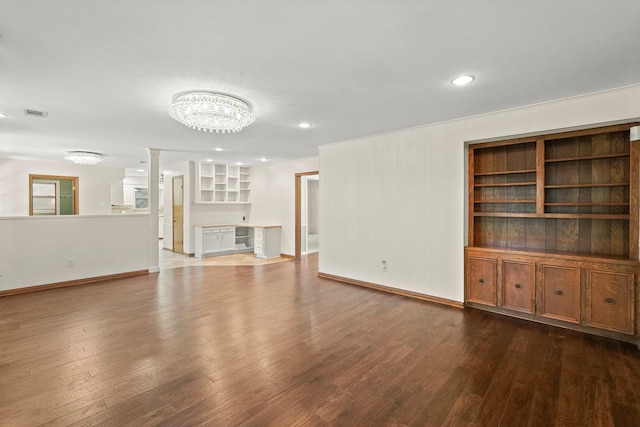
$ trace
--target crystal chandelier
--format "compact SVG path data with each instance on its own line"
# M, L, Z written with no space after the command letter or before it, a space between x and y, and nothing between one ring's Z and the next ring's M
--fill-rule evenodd
M99 153L83 151L68 151L65 156L64 159L80 165L95 165L103 161L103 155Z
M198 130L220 133L235 133L254 122L255 118L252 113L252 108L250 104L236 97L219 93L204 91L181 92L173 96L171 105L169 109L169 115L176 120L188 127Z

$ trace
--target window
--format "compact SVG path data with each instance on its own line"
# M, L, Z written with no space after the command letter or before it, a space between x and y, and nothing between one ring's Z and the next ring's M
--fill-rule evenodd
M29 174L30 183L29 188L30 192L29 209L29 215L33 216L40 215L78 215L78 177L54 176Z

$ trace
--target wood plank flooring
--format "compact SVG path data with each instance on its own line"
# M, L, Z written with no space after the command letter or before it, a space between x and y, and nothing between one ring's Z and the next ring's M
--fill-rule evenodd
M0 426L68 425L89 426L161 425L174 426L550 426L637 426L640 422L640 351L631 345L470 309L462 310L317 278L317 255L310 255L300 263L290 261L253 267L197 266L165 270L158 274L0 298Z

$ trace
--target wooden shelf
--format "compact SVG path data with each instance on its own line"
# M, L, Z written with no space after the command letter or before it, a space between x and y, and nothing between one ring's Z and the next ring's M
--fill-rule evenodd
M607 159L623 157L629 157L629 152L625 153L618 153L597 155L581 156L570 157L553 159L545 159L545 162L549 163L577 161L588 160Z
M516 174L531 173L535 173L537 169L525 169L521 170L506 171L496 172L492 172L474 173L474 176L486 176L507 175Z
M500 204L506 204L510 203L519 204L535 204L536 200L535 199L513 200L506 200L502 199L504 200L475 200L474 203L479 204L493 204L491 203Z
M483 143L469 146L469 241L472 247L477 240L479 246L507 245L521 248L541 246L551 251L560 249L578 252L585 250L586 242L591 241L592 249L600 254L609 251L612 256L640 256L638 222L640 185L637 181L640 168L631 158L639 155L638 143L630 144L629 125L566 133L559 135L544 135L536 138L535 142L522 140ZM577 220L574 224L563 220ZM507 234L508 227L516 227ZM491 222L483 218L495 218Z
M494 183L478 184L474 184L474 187L480 188L483 187L503 187L524 186L535 186L537 182L532 182L528 181L526 182L522 182L500 183Z
M550 185L545 185L544 188L547 189L559 189L582 188L591 188L614 187L626 187L630 186L630 182L621 182L619 183L611 183L589 184L572 184Z
M541 214L533 213L503 212L474 212L473 217L487 217L510 218L526 218L549 219L606 219L627 220L631 219L629 214L576 214L554 213L545 213Z
M544 206L628 206L628 203L620 202L591 202L593 203L585 202L555 202L553 203L545 203Z

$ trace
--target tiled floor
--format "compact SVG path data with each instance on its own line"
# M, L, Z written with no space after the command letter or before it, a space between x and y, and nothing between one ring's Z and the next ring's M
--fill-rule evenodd
M294 260L282 257L271 259L262 259L258 258L251 252L220 256L203 258L190 257L186 255L175 253L169 250L163 248L161 243L159 248L160 252L159 259L160 269L164 270L189 266L247 266L260 265L290 261Z

